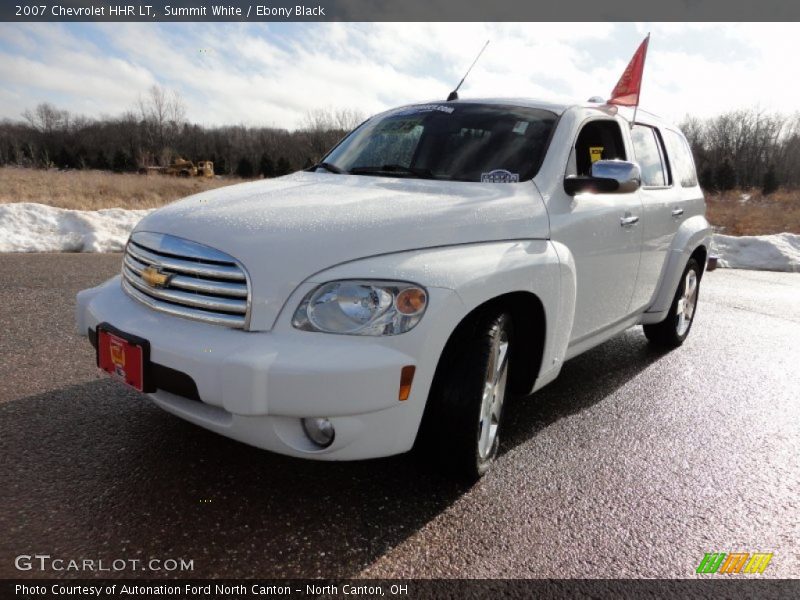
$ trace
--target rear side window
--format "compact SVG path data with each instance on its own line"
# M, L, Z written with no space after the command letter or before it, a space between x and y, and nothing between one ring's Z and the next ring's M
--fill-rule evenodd
M692 187L696 186L698 182L693 159L688 143L683 136L672 130L664 130L665 140L669 161L675 181L679 182L682 187Z
M659 138L654 128L648 126L636 124L631 132L635 155L641 170L643 185L649 187L663 187L668 185L669 178L663 158L663 153Z

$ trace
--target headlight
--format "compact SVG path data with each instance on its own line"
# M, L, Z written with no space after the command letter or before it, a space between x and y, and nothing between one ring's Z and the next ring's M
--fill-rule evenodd
M344 280L326 283L311 291L303 300L294 314L293 326L301 330L356 335L396 335L410 330L420 321L426 309L428 297L424 289L412 283L351 280Z

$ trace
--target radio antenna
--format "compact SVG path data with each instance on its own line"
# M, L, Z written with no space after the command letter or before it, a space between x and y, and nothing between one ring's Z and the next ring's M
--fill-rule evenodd
M459 99L458 91L473 68L481 56L491 40L487 40L486 42L465 74L455 89L451 92L447 98L447 102Z

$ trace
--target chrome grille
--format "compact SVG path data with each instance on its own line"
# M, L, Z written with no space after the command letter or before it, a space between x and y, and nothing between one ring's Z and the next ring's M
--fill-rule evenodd
M248 322L249 310L249 289L246 273L235 259L224 253L200 244L169 235L146 232L135 232L127 244L123 264L123 289L133 298L159 311L181 317L237 328L245 328Z

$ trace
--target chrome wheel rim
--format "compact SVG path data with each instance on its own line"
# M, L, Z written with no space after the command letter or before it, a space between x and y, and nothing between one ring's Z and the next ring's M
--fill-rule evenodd
M487 369L479 418L478 443L478 455L484 461L492 454L498 432L506 388L508 360L508 335L504 329L494 336L489 363Z
M678 299L677 312L677 322L676 326L678 335L681 336L685 335L691 324L696 306L698 287L697 273L693 270L689 270L685 277L683 295Z

